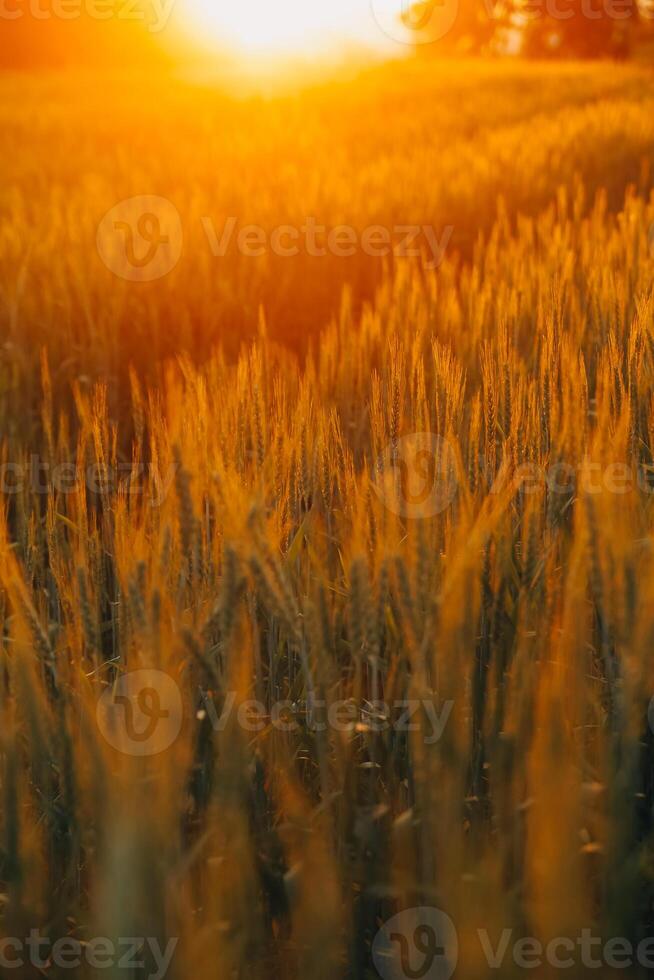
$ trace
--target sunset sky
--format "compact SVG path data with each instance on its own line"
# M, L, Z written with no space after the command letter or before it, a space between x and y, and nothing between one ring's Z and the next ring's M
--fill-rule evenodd
M202 38L205 43L225 43L250 52L307 53L351 42L385 49L401 36L402 27L394 22L402 8L402 0L332 0L328 3L307 2L303 0L242 0L236 3L217 3L210 0L177 0L170 21Z
M261 65L263 60L307 62L362 51L398 56L409 53L409 33L401 23L402 5L410 0L331 0L327 3L303 0L111 0L109 8L106 0L67 0L64 7L60 0L5 0L5 15L0 10L0 67L38 67L46 65L103 64L123 65L172 55L190 61L203 54L215 60L217 68L228 58L244 59ZM448 1L433 8L434 16L442 17L451 10Z

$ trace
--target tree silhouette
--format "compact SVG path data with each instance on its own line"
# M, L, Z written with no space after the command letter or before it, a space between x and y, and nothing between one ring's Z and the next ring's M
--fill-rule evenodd
M559 0L541 3L518 0L516 7L516 19L524 23L524 49L526 54L537 57L570 57L584 59L602 57L626 57L629 53L636 27L640 19L637 0Z
M531 57L566 57L570 58L627 57L639 30L643 34L640 10L648 10L654 19L654 0L416 0L402 15L403 24L413 35L417 50L423 54L436 53L476 54L521 46L522 52Z
M491 48L501 25L505 23L510 6L503 0L419 0L406 8L401 18L406 28L412 32L418 49L428 54L430 49L443 53L472 54L483 53Z

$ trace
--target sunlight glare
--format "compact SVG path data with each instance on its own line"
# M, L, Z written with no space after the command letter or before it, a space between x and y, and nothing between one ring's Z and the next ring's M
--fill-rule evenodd
M301 0L212 0L184 0L187 25L199 37L253 54L311 53L348 42L365 44L375 47L387 46L388 41L375 16L375 8L401 8L402 0Z

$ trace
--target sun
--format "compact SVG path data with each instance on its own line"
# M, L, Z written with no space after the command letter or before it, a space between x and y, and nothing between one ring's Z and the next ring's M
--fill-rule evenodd
M292 0L232 0L186 0L189 18L200 31L206 32L231 45L251 51L269 51L290 48L295 49L320 30L324 10L320 10L321 4L303 3Z
M349 40L373 44L381 41L379 26L374 17L374 4L401 4L402 0L300 0L183 0L186 25L198 36L209 42L213 41L253 54L313 53Z

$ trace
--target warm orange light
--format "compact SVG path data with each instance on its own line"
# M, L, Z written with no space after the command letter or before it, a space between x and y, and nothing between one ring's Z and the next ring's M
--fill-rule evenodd
M379 24L378 9L401 9L402 0L289 0L180 0L186 25L199 37L236 48L251 54L312 53L334 47L347 41L365 43L378 48L387 44L388 38Z

